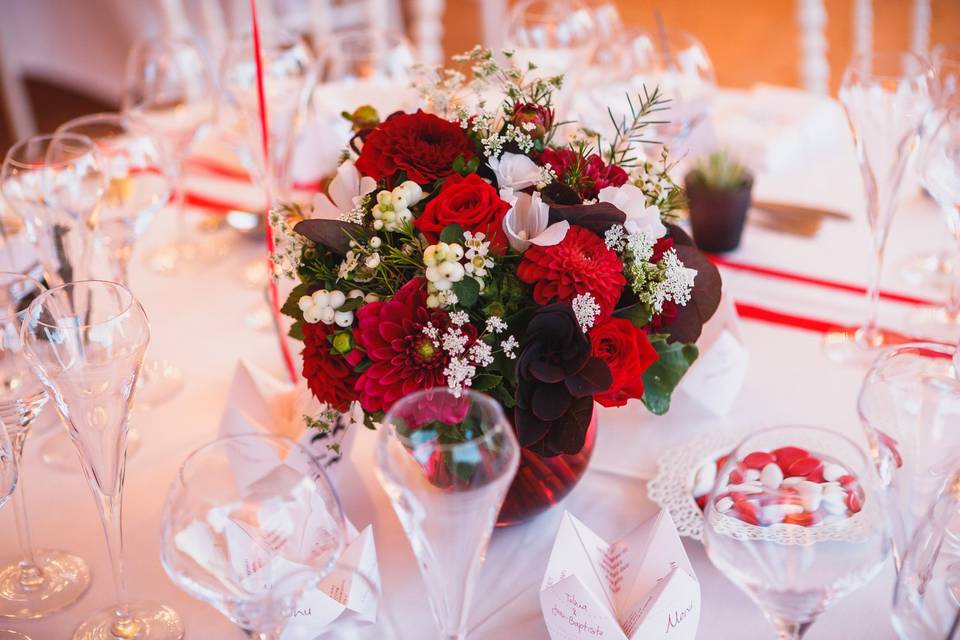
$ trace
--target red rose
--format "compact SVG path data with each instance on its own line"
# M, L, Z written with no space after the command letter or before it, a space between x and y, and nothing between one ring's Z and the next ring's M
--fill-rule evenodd
M328 403L341 412L348 410L351 401L357 399L358 394L353 390L357 378L352 366L344 356L331 354L331 346L328 338L337 328L320 323L303 323L304 347L302 352L303 364L302 374L306 380L309 388L319 401Z
M570 149L555 150L547 149L540 154L539 162L541 166L550 165L560 181L577 191L582 199L595 199L602 188L609 186L619 187L626 183L629 175L621 168L613 164L605 164L599 155L595 154L585 157Z
M600 237L583 227L573 225L559 244L551 246L532 245L524 253L517 270L517 277L525 283L534 285L533 298L537 304L544 305L554 301L569 302L579 294L590 293L601 308L600 318L610 316L626 284L622 263L616 253L609 249Z
M415 114L397 113L371 131L365 139L356 166L361 174L379 180L393 177L399 172L404 172L409 180L424 185L453 174L453 162L459 155L469 161L475 154L475 148L460 125L418 110Z
M610 317L593 328L589 334L592 344L592 354L606 363L612 374L613 382L608 390L594 396L594 400L607 407L624 406L629 399L640 399L644 392L642 377L645 370L658 359L658 354L649 341L645 333L623 318Z
M503 218L511 206L502 200L495 189L476 174L470 174L465 178L458 175L452 176L445 181L439 194L427 204L423 213L414 221L414 225L432 243L437 242L439 235L447 225L457 224L465 231L484 233L494 252L503 252L507 246L507 239L503 229Z

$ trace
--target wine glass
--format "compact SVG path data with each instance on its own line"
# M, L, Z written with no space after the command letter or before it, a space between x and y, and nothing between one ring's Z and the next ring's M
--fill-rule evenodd
M131 50L127 59L122 103L124 112L133 123L150 131L160 146L165 159L164 166L176 195L177 240L153 251L148 258L149 265L158 272L173 273L192 263L206 262L215 256L215 252L190 235L185 210L184 164L191 147L200 134L214 119L216 93L210 72L196 44L189 39L163 37L138 42Z
M889 504L895 557L898 565L903 561L904 552L918 525L953 471L960 467L960 431L953 427L960 419L960 383L956 367L957 348L935 343L912 343L889 349L879 356L864 379L858 398L858 413Z
M124 568L121 519L128 422L137 380L150 335L149 322L140 304L128 289L119 284L105 281L79 281L65 284L42 293L28 306L21 330L25 353L31 365L53 399L56 408L76 447L83 471L95 499L101 518L109 554L118 604L89 617L74 631L73 640L115 639L120 640L179 640L183 635L183 626L176 612L161 603L128 601Z
M837 331L826 334L824 344L827 355L834 361L867 365L876 355L876 350L895 341L878 326L880 286L885 248L891 221L897 206L900 186L906 166L918 144L921 127L930 107L931 69L923 59L909 52L877 52L857 55L847 67L842 79L839 93L853 137L866 193L866 216L871 235L874 256L872 274L867 296L868 312L863 324L855 332Z
M716 568L750 596L772 623L781 639L801 639L818 615L877 574L889 555L890 545L882 492L873 464L858 445L846 437L828 429L805 426L783 426L764 429L745 438L731 454L719 474L705 509L704 545L708 556Z
M15 461L13 447L7 435L7 427L0 417L0 506L2 506L15 491L18 478L18 465ZM31 640L26 635L12 630L0 629L0 640Z
M12 495L19 550L19 556L15 562L0 566L0 617L23 619L42 618L75 602L84 594L90 583L90 569L80 557L59 550L34 549L31 540L23 488L22 456L25 443L33 423L48 399L48 395L27 362L20 337L21 320L30 302L44 291L44 287L31 277L17 273L0 272L0 393L0 413L13 446L13 460L20 473L19 492Z
M920 159L920 171L923 185L940 207L944 214L955 244L954 261L960 261L960 101L958 107L947 111L928 139ZM954 343L960 340L960 269L953 269L952 274L949 298L945 306L916 312L911 315L910 321L923 336Z
M932 49L929 58L934 74L934 80L931 87L931 97L935 107L927 119L924 137L936 128L938 121L947 112L952 109L960 108L960 44L939 44ZM954 280L957 273L954 251L942 251L910 257L901 267L901 274L908 283L916 285L921 284L933 285L939 288L947 288Z
M100 153L90 138L74 134L34 136L20 141L8 150L0 174L0 191L14 213L18 215L33 240L48 283L56 285L87 277L91 270L93 236L96 228L96 212L106 188Z
M468 610L478 572L503 500L519 466L520 449L512 428L499 404L488 396L472 391L458 393L446 388L435 388L408 395L397 401L384 417L376 454L377 474L409 539L425 582L431 607L443 638L465 639Z
M649 91L658 86L664 98L671 100L663 122L652 126L650 135L670 149L675 160L685 154L684 144L696 127L707 118L716 90L715 70L705 47L696 37L687 32L674 29L635 29L629 36L629 50L633 61L631 85L637 90L645 86ZM654 145L647 145L650 153L659 156L660 150Z
M283 627L301 595L333 571L346 544L345 520L336 494L321 465L305 447L285 437L255 434L223 437L197 449L186 458L172 484L162 516L161 561L172 581L192 596L211 604L237 625L264 640L279 638Z
M94 141L100 151L108 181L108 187L97 214L98 237L103 243L110 258L111 280L129 287L129 262L135 242L143 233L157 212L167 204L172 191L171 179L162 169L164 161L160 151L160 146L144 127L135 125L128 117L118 113L99 113L76 118L60 126L56 132L84 135ZM147 358L142 369L138 394L141 405L156 406L174 396L183 386L183 373L177 366L165 361Z

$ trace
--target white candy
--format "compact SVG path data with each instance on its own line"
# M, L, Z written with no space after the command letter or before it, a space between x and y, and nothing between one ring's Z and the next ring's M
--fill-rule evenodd
M843 467L837 464L831 463L826 463L823 468L823 476L825 480L831 482L836 481L841 477L848 474L847 470Z
M797 488L804 510L808 512L813 512L819 509L822 499L822 489L821 484L805 480L797 484Z
M731 492L738 492L747 495L759 493L763 493L763 488L757 484L734 484L728 486L727 490Z
M806 481L806 478L802 476L790 476L792 477L787 477L781 482L781 486L786 487L793 487L797 485L802 482Z
M353 322L354 316L352 311L338 311L334 313L334 322L339 326L345 328L351 326Z
M746 481L752 481L759 480L761 476L760 470L750 468L746 470L743 475Z
M729 511L734 505L733 500L729 497L723 497L716 502L715 506L718 511L723 512Z
M847 493L841 488L829 487L823 490L822 507L832 514L845 514L847 511Z
M761 472L760 478L763 485L771 489L777 489L780 485L784 478L783 472L776 463L768 463Z
M781 523L786 515L791 515L803 512L803 506L794 504L771 504L761 508L762 517L762 521L768 524L774 524Z
M711 461L700 467L695 476L693 492L694 497L699 497L708 493L712 488L716 480L717 471L715 463Z

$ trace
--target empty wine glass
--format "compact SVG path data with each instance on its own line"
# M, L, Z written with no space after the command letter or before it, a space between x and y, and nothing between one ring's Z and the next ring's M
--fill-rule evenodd
M922 125L930 107L929 85L933 74L926 62L915 54L902 52L878 52L857 55L847 67L843 76L839 93L853 137L864 184L866 199L866 218L870 231L874 256L870 284L867 295L868 312L863 324L855 332L835 331L825 335L825 351L830 358L840 362L867 364L876 356L876 350L895 341L878 326L880 284L887 238L893 215L897 207L900 187L906 166L917 146Z
M186 458L171 486L162 517L161 563L172 580L192 596L209 603L239 626L264 640L276 640L300 596L333 571L347 542L345 523L339 500L322 467L307 449L288 438L265 435L243 435L220 438L197 449Z
M924 138L937 128L936 126L945 113L952 109L960 108L960 44L939 44L932 49L929 58L934 73L931 94L934 108L928 117L925 127ZM942 251L935 253L928 253L908 258L901 267L901 274L909 284L926 284L945 289L955 280L955 274L960 273L955 266L955 251Z
M912 343L890 349L879 356L864 379L858 398L858 413L885 491L884 497L888 501L895 556L898 564L902 562L905 549L920 522L954 470L960 467L960 432L954 427L960 420L960 386L955 361L957 351L956 347L932 343Z
M0 172L0 191L14 213L20 217L34 243L48 283L56 285L87 277L91 269L93 235L96 227L96 212L106 188L100 153L90 138L73 134L35 136L22 140L9 149Z
M21 320L30 302L44 291L43 286L31 277L16 273L0 272L0 413L13 446L13 459L20 473L19 491L13 495L13 507L20 555L15 562L0 566L0 617L24 619L42 618L75 602L83 595L90 583L90 571L83 559L60 550L34 549L32 545L23 490L23 450L32 425L48 399L47 393L29 366L20 337Z
M819 427L787 426L764 429L745 438L724 464L705 509L704 543L708 557L718 570L743 590L761 609L783 640L802 638L818 616L837 601L869 581L880 570L889 555L890 543L879 482L873 464L859 446L841 434Z
M136 125L121 113L99 113L76 118L58 127L58 133L72 133L88 137L96 144L100 152L109 185L97 213L98 238L103 242L110 258L111 280L129 287L129 261L135 244L159 210L167 204L172 190L170 178L163 170L164 161L160 151L160 146L145 128ZM147 358L142 371L138 396L142 406L156 406L173 397L183 386L183 374L179 367L166 361Z
M665 99L670 100L669 109L662 122L654 125L649 135L668 146L674 159L682 157L686 151L684 144L696 127L707 118L716 90L715 70L706 49L700 41L690 33L674 29L638 29L629 34L629 50L633 60L631 85L636 89L644 87L651 91L657 86ZM655 145L647 145L649 153L659 156L661 150Z
M396 402L383 419L376 456L377 473L410 542L424 578L431 607L443 638L462 639L466 637L466 624L475 581L504 498L519 466L520 449L512 428L499 404L488 396L470 391L457 394L446 388L435 388L406 396Z
M95 499L101 518L112 568L117 604L88 618L74 631L73 640L179 640L183 635L183 627L175 611L160 603L128 601L124 568L121 513L125 470L128 422L137 380L150 335L149 322L140 304L128 289L119 284L105 281L78 281L45 291L33 301L26 312L21 330L25 354L54 401L55 406L76 447L83 471Z
M185 38L155 38L136 43L128 56L124 81L123 110L132 122L151 131L165 157L164 169L168 174L176 196L177 240L154 250L147 259L151 267L158 272L174 272L191 263L205 262L216 256L216 252L190 235L185 210L184 164L191 147L201 132L214 118L216 93L210 72L196 44Z

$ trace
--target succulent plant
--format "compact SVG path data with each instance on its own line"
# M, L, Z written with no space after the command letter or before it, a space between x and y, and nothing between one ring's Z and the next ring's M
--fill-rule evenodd
M724 150L717 150L699 159L691 170L687 177L688 184L699 184L708 189L716 191L736 191L750 184L752 180L752 175L749 170L728 152Z

